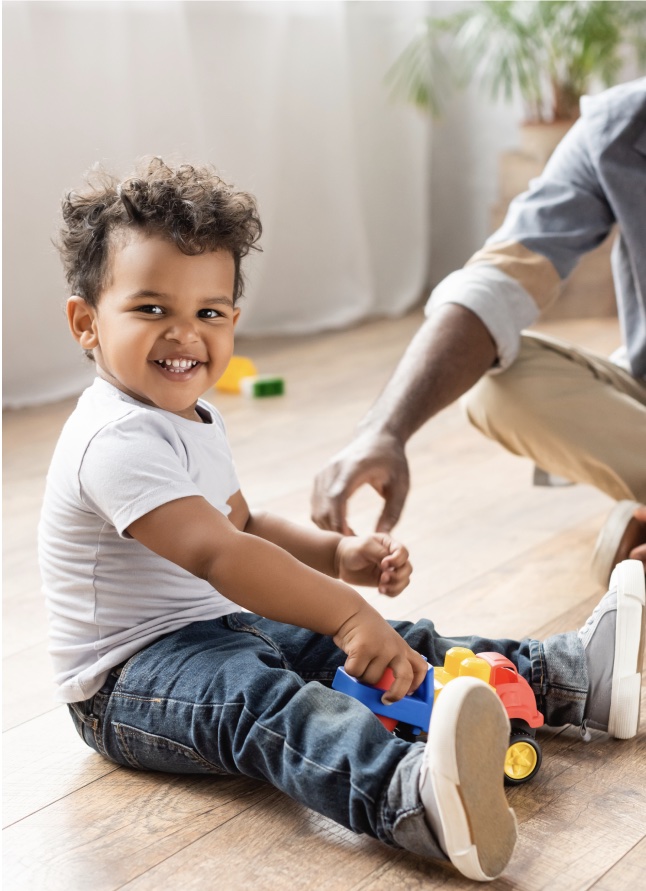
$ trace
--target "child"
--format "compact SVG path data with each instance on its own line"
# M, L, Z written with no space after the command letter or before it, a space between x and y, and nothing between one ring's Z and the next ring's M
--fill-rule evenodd
M408 584L411 569L406 549L385 534L358 539L301 527L267 514L251 512L240 490L220 414L199 396L217 381L230 359L243 284L240 261L256 244L261 228L253 198L224 184L209 167L169 166L154 158L121 184L104 174L64 199L61 251L73 293L66 310L72 335L96 364L97 379L82 395L59 440L49 472L39 534L40 560L50 616L50 641L60 701L66 702L83 741L107 758L130 767L179 773L242 774L269 782L298 801L352 829L430 858L450 859L465 876L486 881L501 873L513 852L517 826L503 792L503 765L510 726L494 690L474 679L455 679L437 700L427 742L410 743L390 735L362 704L329 688L337 666L371 684L390 666L396 678L384 701L396 701L422 683L428 663L441 664L447 649L455 644L507 654L532 685L547 723L591 725L621 736L635 735L639 719L640 645L643 635L643 574L632 572L631 561L619 565L609 592L581 632L553 636L544 642L442 638L430 621L388 623L347 584L372 585L394 597Z

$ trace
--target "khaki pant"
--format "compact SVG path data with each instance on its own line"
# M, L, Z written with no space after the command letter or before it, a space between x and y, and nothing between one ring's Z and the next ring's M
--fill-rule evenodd
M571 345L543 335L523 335L520 354L512 366L500 374L487 375L465 396L463 402L470 420L479 430L515 454L528 457L544 470L575 482L592 484L615 499L632 499L646 504L646 386L606 359Z

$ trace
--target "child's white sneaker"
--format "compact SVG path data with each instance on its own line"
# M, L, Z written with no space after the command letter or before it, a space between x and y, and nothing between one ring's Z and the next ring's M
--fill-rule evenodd
M506 712L494 690L482 681L474 678L464 677L456 679L445 687L434 706L419 779L420 795L425 808L427 822L454 866L466 877L480 881L489 881L499 876L511 858L517 837L517 826L514 812L508 806L504 790L504 761L509 742L510 725Z
M584 713L583 728L590 727L610 733L614 737L625 739L635 736L639 727L643 659L646 634L645 584L644 567L641 561L625 560L616 566L611 576L609 589L578 633L585 649L589 683L589 689Z

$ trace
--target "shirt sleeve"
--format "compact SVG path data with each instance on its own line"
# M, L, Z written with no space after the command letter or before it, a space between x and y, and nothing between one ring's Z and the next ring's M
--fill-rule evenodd
M200 404L206 409L211 417L212 422L217 428L221 435L221 443L220 447L226 456L226 460L224 466L227 477L230 497L239 491L241 487L227 434L225 422L221 414L214 406L207 402L200 400Z
M462 269L448 277L435 288L426 307L427 315L436 307L446 303L461 304L473 311L485 324L497 345L499 370L507 367L517 357L521 331L558 297L562 281L569 275L582 255L598 246L607 236L615 220L613 211L604 193L588 142L590 135L585 116L577 121L556 149L540 177L531 181L529 190L512 201L502 225Z
M181 498L203 494L190 477L186 467L182 444L154 413L135 412L103 427L91 440L84 454L79 473L80 496L83 503L104 520L114 526L121 537L130 538L126 530L131 523L163 504Z

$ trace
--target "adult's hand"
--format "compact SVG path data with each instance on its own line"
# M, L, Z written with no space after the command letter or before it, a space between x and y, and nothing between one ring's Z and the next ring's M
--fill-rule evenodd
M384 500L384 506L376 526L377 532L389 532L398 521L409 490L409 471L403 443L390 433L364 431L333 457L326 467L316 476L312 498L312 519L320 528L348 535L354 534L347 521L347 503L352 493L365 484L371 485Z
M399 519L409 489L409 471L404 449L405 443L422 425L465 393L495 363L497 348L487 328L475 313L461 305L449 303L434 310L415 335L385 388L362 422L359 435L335 456L316 477L312 499L312 519L321 528L349 535L353 533L347 522L347 502L351 494L363 484L370 483L384 500L384 507L376 527L377 532L389 532Z

